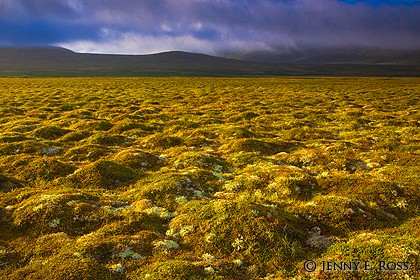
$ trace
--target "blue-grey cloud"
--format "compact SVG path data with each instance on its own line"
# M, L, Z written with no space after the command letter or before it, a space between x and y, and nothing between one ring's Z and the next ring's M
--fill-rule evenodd
M148 53L173 49L213 53L254 50L281 50L303 46L325 47L346 46L364 46L386 48L420 49L420 5L418 1L336 0L165 0L0 0L0 44L54 44L70 47L77 51L136 53Z

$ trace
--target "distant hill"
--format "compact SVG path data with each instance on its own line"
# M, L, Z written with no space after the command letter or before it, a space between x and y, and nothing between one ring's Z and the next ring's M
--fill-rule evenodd
M235 53L225 55L225 57L236 59L258 62L280 63L293 64L333 64L386 65L420 65L420 50L408 50L404 51L400 50L384 50L371 48L296 48L274 51L255 51Z
M76 53L67 49L55 47L10 47L2 46L0 50L0 76L138 76L263 76L296 75L303 76L307 75L350 76L420 76L420 55L400 54L394 57L390 56L386 59L380 55L356 53L352 55L348 53L297 53L279 56L275 59L271 56L271 61L280 62L276 63L249 61L245 59L259 60L266 61L270 54L262 53L232 55L228 58L224 58L200 54L176 51L145 55L121 55Z

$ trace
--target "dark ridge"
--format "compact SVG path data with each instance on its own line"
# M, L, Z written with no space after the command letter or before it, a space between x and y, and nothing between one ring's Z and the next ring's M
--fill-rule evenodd
M294 64L357 64L386 65L420 65L420 50L389 50L370 48L297 48L293 49L290 49L274 51L254 51L226 54L225 57L258 62L283 63Z
M56 47L19 47L1 46L0 51L0 76L26 76L30 77L45 76L224 76L228 77L233 76L253 77L264 76L385 76L420 76L420 59L416 60L410 59L410 56L403 60L391 62L378 58L374 61L370 60L366 61L350 59L343 59L343 55L336 55L335 60L333 53L328 60L321 55L291 60L285 60L281 63L271 63L241 60L248 58L233 55L229 58L225 58L195 53L175 51L146 55L124 55L76 53L68 49ZM406 61L415 61L410 64Z

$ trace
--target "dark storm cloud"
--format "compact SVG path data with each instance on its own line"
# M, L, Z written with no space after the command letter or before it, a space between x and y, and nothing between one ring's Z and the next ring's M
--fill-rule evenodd
M258 49L271 50L281 50L303 46L364 46L388 48L404 48L409 49L420 48L420 6L414 1L398 1L402 6L391 0L380 3L376 0L366 1L304 0L177 0L31 0L0 0L0 43L34 43L57 44L83 51L137 53L143 53L175 49L212 53Z

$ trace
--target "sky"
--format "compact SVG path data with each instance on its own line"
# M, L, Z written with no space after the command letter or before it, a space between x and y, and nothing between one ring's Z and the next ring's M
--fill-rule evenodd
M255 51L284 52L293 49L312 47L366 47L390 49L420 49L420 0L280 0L76 0L0 0L0 45L51 45L65 47L77 52L132 54L144 54L175 50L205 53L214 55Z

